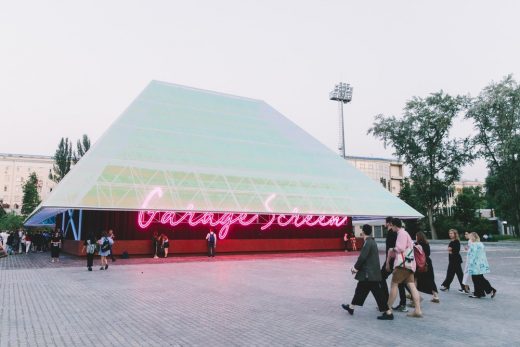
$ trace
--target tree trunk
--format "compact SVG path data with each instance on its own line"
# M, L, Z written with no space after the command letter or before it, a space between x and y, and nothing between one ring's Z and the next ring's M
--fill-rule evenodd
M430 228L432 236L432 239L435 240L437 239L437 235L433 222L433 209L430 207L427 212Z

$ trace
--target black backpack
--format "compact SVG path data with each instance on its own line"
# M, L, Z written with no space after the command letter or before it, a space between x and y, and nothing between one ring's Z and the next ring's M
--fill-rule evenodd
M110 249L110 244L109 239L105 237L103 242L101 246L101 251L104 252L109 251Z

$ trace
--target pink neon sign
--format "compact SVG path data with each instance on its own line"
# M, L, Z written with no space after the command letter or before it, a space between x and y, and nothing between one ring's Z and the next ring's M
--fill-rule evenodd
M164 225L177 226L182 223L187 223L191 226L204 225L215 227L220 227L218 235L220 240L226 238L232 224L237 224L247 226L254 223L261 224L259 214L235 213L228 213L196 212L192 211L184 212L162 211L140 211L138 214L138 224L141 229L145 229L150 226L153 221L158 222ZM273 214L269 215L268 220L260 229L265 230L274 224L283 227L291 225L298 228L304 226L314 227L315 226L334 226L339 227L347 223L349 217L331 216L299 215L297 209L293 209L293 214L288 215L284 214ZM154 196L162 197L163 193L160 188L154 188L148 195L140 208L146 209ZM269 203L276 197L273 193L264 203L265 208L271 213ZM194 205L189 205L187 210L193 209Z

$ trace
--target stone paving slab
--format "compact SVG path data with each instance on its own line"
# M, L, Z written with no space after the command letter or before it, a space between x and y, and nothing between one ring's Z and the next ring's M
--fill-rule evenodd
M424 319L411 319L397 312L395 321L385 322L376 320L377 312L374 299L370 297L363 308L357 309L354 316L349 316L339 305L352 299L356 282L348 271L357 258L357 254L335 252L295 254L218 256L214 259L191 257L160 259L161 263L149 258L137 258L112 263L108 271L86 271L83 259L65 256L59 264L48 263L48 255L37 254L21 255L0 259L0 346L314 346L408 346L413 345L436 346L519 346L520 301L516 298L520 282L520 244L487 246L492 273L487 277L499 291L495 299L471 299L453 290L441 295L441 304L432 304L425 295ZM445 245L433 245L433 259L437 285L443 281L447 264Z

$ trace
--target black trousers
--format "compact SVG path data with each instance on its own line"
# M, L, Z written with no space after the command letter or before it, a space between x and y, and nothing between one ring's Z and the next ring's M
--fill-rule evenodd
M379 282L375 281L359 281L356 287L354 296L351 303L352 305L363 306L369 292L372 292L378 306L380 312L387 311L389 309Z
M462 282L463 280L463 272L460 261L450 261L448 265L448 267L446 277L443 283L442 282L442 286L446 288L450 288L450 286L454 278L454 277L456 273L461 288L464 289L464 286Z
M391 273L386 271L386 263L384 263L381 269L382 279L380 283L381 288L386 302L388 302L389 294L389 289L387 284L387 280ZM399 305L405 306L406 304L406 299L405 284L402 283L398 285L399 295Z
M208 242L208 256L210 257L214 257L215 255L215 244L210 242Z
M87 253L87 267L89 267L89 268L93 266L94 254L95 253L89 254L91 253Z
M485 296L485 294L491 294L494 289L490 284L488 280L486 279L485 279L484 275L472 275L472 280L474 284L474 295L477 296Z

